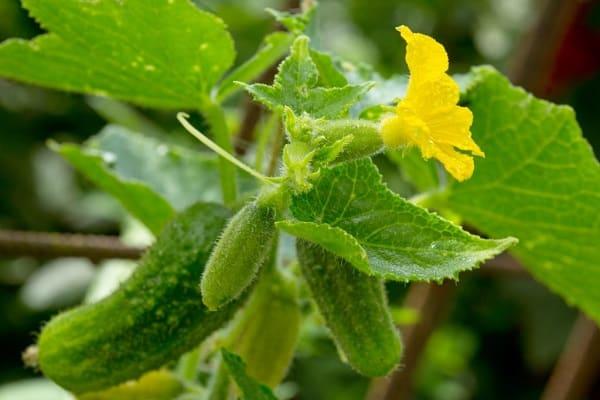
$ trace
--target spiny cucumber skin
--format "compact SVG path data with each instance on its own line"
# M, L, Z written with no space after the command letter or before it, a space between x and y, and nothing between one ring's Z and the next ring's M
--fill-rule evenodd
M285 275L275 267L271 270L263 272L247 303L234 320L228 338L227 348L241 357L245 361L247 373L256 380L274 389L284 378L293 359L294 353L298 339L302 316L299 303L297 282L292 278Z
M216 246L212 252L201 280L200 286L204 303L210 310L215 310L235 299L250 285L269 254L275 233L275 209L252 202L243 207L229 222Z
M163 231L155 243L143 257L132 277L110 296L95 304L79 307L61 314L51 320L43 329L38 341L40 366L45 375L72 392L81 393L101 390L137 377L150 370L156 369L194 347L231 318L239 304L233 303L217 312L209 312L203 304L197 285L213 243L223 228L230 213L221 206L209 204L197 204L176 217Z
M338 348L353 368L361 374L371 377L386 375L396 367L400 361L402 353L402 344L398 331L394 325L388 308L385 290L382 282L359 271L350 264L318 246L298 239L297 244L298 256L302 272L319 310L332 334Z

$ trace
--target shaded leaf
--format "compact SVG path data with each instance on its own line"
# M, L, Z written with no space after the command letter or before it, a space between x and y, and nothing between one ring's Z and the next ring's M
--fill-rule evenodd
M108 126L98 135L91 139L82 146L71 144L56 145L52 146L79 171L94 183L120 201L129 212L141 221L155 234L159 232L164 223L170 219L176 210L181 210L197 201L216 201L219 196L218 177L215 157L207 156L176 146L163 144L154 139L149 138L117 126Z
M247 375L245 365L242 359L238 356L222 348L222 356L228 370L242 393L242 398L245 400L277 400L271 389L255 380Z

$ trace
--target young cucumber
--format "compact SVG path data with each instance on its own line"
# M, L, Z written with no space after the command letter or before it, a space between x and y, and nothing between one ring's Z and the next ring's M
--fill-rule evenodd
M200 286L204 303L209 309L214 310L235 299L252 283L260 267L268 256L275 233L274 221L275 217L275 210L270 207L261 205L256 202L252 202L243 207L229 222L208 261Z
M241 357L245 361L247 374L262 383L274 388L280 383L285 376L293 358L299 334L301 319L301 311L299 307L298 290L296 280L286 275L273 265L262 272L258 282L249 300L232 324L232 328L227 337L227 348Z
M177 216L163 231L155 243L143 257L135 273L112 295L95 304L79 307L56 316L43 329L39 338L39 364L44 374L65 388L76 393L96 391L136 378L146 372L160 367L196 346L210 334L230 319L239 304L233 303L217 312L209 312L204 306L197 286L212 245L222 230L230 213L221 206L209 204L197 204Z
M360 373L367 376L384 376L398 365L402 352L402 345L398 332L393 323L387 304L385 290L381 281L368 276L354 268L346 262L321 248L306 241L298 240L297 245L298 256L302 271L318 308L333 336L339 351L349 364Z

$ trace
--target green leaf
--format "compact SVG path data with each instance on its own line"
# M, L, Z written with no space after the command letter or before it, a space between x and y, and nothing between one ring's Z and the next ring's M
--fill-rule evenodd
M318 70L319 78L318 86L327 87L342 87L348 84L348 81L342 72L338 68L333 58L330 54L312 49L310 51L310 55ZM360 83L366 83L365 81Z
M257 100L274 110L281 110L284 106L288 106L298 115L307 113L314 117L321 117L334 118L344 116L352 105L358 101L371 87L371 83L363 83L359 85L346 85L342 87L317 87L319 80L319 71L310 54L308 37L300 36L293 43L290 56L281 64L272 86L261 84L245 85L245 89Z
M220 199L217 166L217 158L211 153L204 153L186 148L173 144L167 144L161 141L118 126L109 125L97 135L88 140L85 144L85 149L90 152L101 152L110 160L108 165L115 174L129 180L134 180L142 182L166 199L174 209L181 211L199 201L210 202L216 202Z
M286 11L281 11L269 8L265 10L272 15L275 19L278 22L291 32L297 34L305 33L312 22L316 12L317 7L317 3L315 2L308 7L307 9L300 13L294 13Z
M359 269L363 271L369 271L370 267L367 253L360 244L357 239L343 230L325 223L320 223L289 220L285 220L276 222L276 226L291 235L309 241L318 243L327 250L349 261Z
M162 108L197 108L203 98L232 63L235 55L232 39L220 19L195 7L190 0L156 0L150 5L145 0L100 0L92 1L70 0L23 0L23 4L32 16L49 32L31 40L11 39L0 45L0 76L57 89L112 97L147 106Z
M236 81L249 82L256 80L262 73L286 54L294 38L292 34L284 32L274 32L265 37L262 45L256 53L249 59L225 77L218 87L217 98L219 102L223 102L238 90L240 86L235 84Z
M277 398L272 391L272 390L265 385L261 384L247 375L245 365L242 359L238 356L222 348L221 352L224 361L230 374L233 378L242 393L244 400L277 400Z
M356 104L352 107L351 114L362 118L373 119L380 119L381 115L385 112L385 105L391 105L404 96L406 92L408 84L408 76L404 75L394 75L389 78L384 78L371 67L365 64L357 65L348 62L344 62L344 72L347 79L351 84L361 84L365 82L374 82L373 88Z
M392 192L385 186L377 169L370 159L363 159L322 171L321 176L311 191L293 197L290 210L299 221L327 224L354 237L367 254L369 265L368 269L352 255L356 253L355 242L346 248L342 247L344 242L350 241L336 230L329 230L328 235L310 234L307 229L296 229L307 239L324 246L366 273L391 280L408 281L420 281L441 280L445 278L456 278L459 272L475 268L479 263L498 254L515 243L516 239L486 240L465 232L461 228L438 216L408 202Z
M520 89L511 86L507 79L491 68L485 67L473 70L475 79L466 95L466 100L474 114L473 136L486 154L486 159L477 159L474 176L468 181L453 187L448 201L451 208L462 215L467 222L481 231L491 235L516 235L521 244L512 251L535 277L600 323L600 266L600 167L588 143L583 138L572 109L537 99Z
M153 233L158 233L165 222L171 218L175 210L181 210L198 201L215 201L219 198L218 177L216 170L216 158L175 146L166 145L157 141L117 126L108 126L98 135L91 139L82 146L72 144L54 145L52 146L78 170L95 184L118 199L129 212L145 224Z

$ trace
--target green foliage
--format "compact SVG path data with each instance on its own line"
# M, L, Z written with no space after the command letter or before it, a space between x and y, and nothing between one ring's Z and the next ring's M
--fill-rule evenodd
M216 82L231 65L235 55L233 42L222 21L213 15L198 9L188 0L153 1L151 8L144 2L132 0L102 0L87 2L76 0L23 0L24 5L35 19L49 32L30 41L12 39L0 45L0 76L57 89L112 97L151 107L168 108L197 108Z
M276 387L284 378L292 361L299 334L302 317L299 305L299 293L296 277L288 276L273 265L265 267L253 292L247 303L232 324L231 330L227 335L227 348L242 357L246 364L246 371L249 376L271 387Z
M0 45L0 76L56 89L105 96L152 108L191 109L200 112L212 141L179 114L179 122L221 158L162 142L168 131L157 123L162 114L135 109L110 99L89 99L88 104L113 124L83 144L50 144L83 175L113 197L158 237L131 278L104 300L59 314L44 327L39 338L39 363L44 374L83 399L164 399L183 394L180 399L222 399L228 396L232 377L245 400L276 399L271 389L283 381L292 359L301 330L330 331L342 359L363 376L383 376L401 364L402 345L388 306L383 280L408 282L453 279L516 244L515 235L522 243L511 251L542 281L600 322L600 275L595 265L599 259L600 221L598 214L600 169L570 110L533 98L488 67L458 77L464 104L474 111L473 137L486 153L486 159L477 159L474 177L463 183L449 182L435 161L424 161L418 149L387 150L386 157L374 157L383 150L381 121L406 92L408 76L394 75L386 80L370 66L346 62L334 55L311 48L308 35L320 44L314 25L316 8L303 1L303 13L269 11L289 31L267 34L255 54L226 75L235 57L232 39L220 19L196 8L191 0L46 0L23 0L23 5L47 32L31 40L11 39ZM279 176L264 176L235 158L229 125L241 114L221 105L242 88L272 111L268 132L282 130L274 140L269 175L273 175L280 157ZM438 380L439 372L455 375L465 372L475 346L468 332L460 330L433 334L434 351L425 357L439 368L426 372L427 380ZM266 187L251 186L255 198L241 197L236 165ZM290 55L281 63L272 85L253 83L290 49ZM4 392L44 397L64 395L45 382L29 391ZM290 250L292 242L276 249L277 228L296 236L297 264ZM413 198L409 202L389 189L372 158L391 182L401 182ZM229 321L248 296L249 301L218 339L198 347L209 335ZM259 142L255 164L261 170L269 139L266 133ZM216 354L218 361L209 378L198 368ZM169 368L181 354L194 349L179 361L180 377L159 368ZM246 112L240 137L247 140L253 112ZM312 298L322 318L313 313L304 327L302 311L311 312ZM415 322L419 316L405 310L397 315L406 323ZM214 203L221 200L226 206L241 210L226 224L230 211ZM453 222L462 222L488 238L474 236ZM453 223L425 209L432 206ZM17 88L15 84L0 82L1 88ZM1 96L2 104L10 104L10 97Z
M394 75L388 78L384 78L370 66L364 64L356 65L346 62L344 62L342 71L345 75L350 83L357 84L361 84L365 82L373 82L373 88L365 95L363 99L354 106L351 114L364 118L372 120L379 120L384 113L388 112L388 107L397 100L403 97L407 89L408 83L408 76L404 75Z
M278 400L271 390L271 389L248 376L245 367L244 361L238 356L224 349L222 351L222 356L228 370L242 393L242 400Z
M439 189L440 185L440 180L439 175L444 173L435 161L431 159L426 161L422 158L420 151L416 148L410 148L401 150L391 150L386 153L389 159L398 165L405 179L413 184L416 189L421 192L425 192Z
M334 61L333 56L327 53L313 49L310 49L310 56L318 71L319 77L318 86L329 87L342 87L347 85L348 81L342 72L338 68ZM360 83L366 83L365 81Z
M266 11L272 15L275 19L291 32L298 34L304 33L312 22L317 8L315 2L300 13L295 13L267 8Z
M522 90L511 86L505 78L491 68L478 68L473 71L475 78L466 94L466 99L475 116L473 130L474 138L486 152L486 158L477 162L475 173L472 179L451 189L448 205L464 217L467 222L481 231L491 235L511 234L519 238L520 244L513 251L536 278L588 313L595 321L600 321L600 271L597 266L600 249L600 214L597 209L600 199L600 167L588 143L583 139L572 109L536 99Z
M213 243L223 228L229 212L219 205L198 203L177 216L163 231L153 246L143 257L133 275L112 295L97 303L76 308L58 315L45 325L38 340L40 367L44 374L65 388L77 393L98 391L140 376L144 373L160 367L194 347L230 319L240 302L233 303L216 312L209 312L203 304L197 285Z
M456 279L459 272L474 268L481 262L498 254L515 243L516 239L486 240L470 234L440 217L408 202L390 191L383 183L375 165L368 158L322 171L321 175L311 191L293 197L290 209L298 221L327 225L334 228L306 229L306 225L290 222L278 223L279 227L302 238L319 244L346 260L365 273L387 279L403 281L441 280L447 278Z
M270 207L255 203L249 203L238 212L229 222L208 260L200 285L204 304L211 310L215 310L239 297L255 278L260 268L267 258L275 235L275 210Z
M382 281L376 278L365 275L340 258L314 244L300 240L297 244L298 257L304 276L319 310L332 334L343 360L347 362L357 371L367 376L384 376L397 366L400 361L402 350L402 344L388 308L385 292Z
M285 106L289 107L298 115L307 113L316 118L321 117L333 118L344 116L355 102L370 89L371 83L365 83L358 85L346 85L342 87L317 87L319 80L319 71L312 59L309 49L309 39L305 36L299 36L293 43L290 56L281 64L272 86L261 84L245 85L246 90L257 100L263 103L273 110L280 110Z
M71 144L51 145L58 152L91 181L119 200L129 212L141 221L156 234L173 215L175 210L181 210L198 201L215 201L219 198L216 159L213 155L203 155L178 146L165 144L153 139L117 126L108 126L98 135L90 139L82 146Z
M235 84L237 81L248 82L255 80L262 73L278 60L281 56L287 52L294 38L293 34L282 32L275 32L265 37L261 46L257 51L254 56L241 65L225 77L219 85L217 96L218 100L222 102L234 93L240 86Z
M182 382L172 373L166 370L160 370L151 372L141 377L139 380L125 383L105 391L80 395L77 400L172 400L185 391Z

